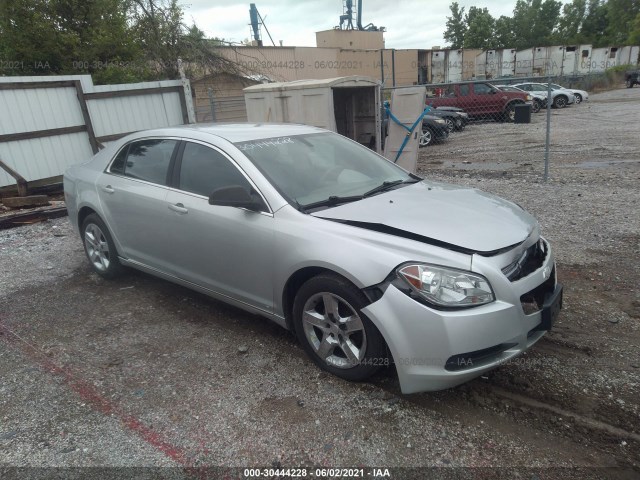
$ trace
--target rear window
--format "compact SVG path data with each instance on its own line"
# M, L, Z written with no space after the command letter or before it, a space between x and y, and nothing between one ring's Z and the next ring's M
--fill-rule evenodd
M173 153L178 143L178 140L160 139L149 139L134 142L120 152L114 161L111 167L111 172L123 174L129 177L161 185L166 185L167 181L167 174Z

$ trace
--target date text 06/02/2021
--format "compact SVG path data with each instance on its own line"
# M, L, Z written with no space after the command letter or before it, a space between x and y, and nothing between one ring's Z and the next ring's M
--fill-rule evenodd
M390 470L386 468L317 468L313 469L303 468L248 468L243 470L243 478L284 478L286 477L308 479L307 478L372 478L392 478Z

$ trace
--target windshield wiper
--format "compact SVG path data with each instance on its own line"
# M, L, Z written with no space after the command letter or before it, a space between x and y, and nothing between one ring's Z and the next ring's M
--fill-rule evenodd
M417 183L423 179L417 178L413 178L409 180L401 180L385 181L380 185L364 193L362 197L368 197L373 195L387 190L395 186L402 184L408 184Z
M357 195L353 196L331 196L324 200L319 201L308 204L302 205L298 204L300 208L304 211L325 206L330 207L363 199L365 197L362 195Z

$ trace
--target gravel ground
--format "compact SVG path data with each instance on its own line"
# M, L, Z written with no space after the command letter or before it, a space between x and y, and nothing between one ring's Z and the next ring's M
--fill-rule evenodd
M65 218L0 232L0 460L0 469L14 466L67 467L177 467L154 472L154 476L208 476L200 467L218 466L397 467L448 467L430 471L431 476L487 478L636 478L640 470L640 376L639 217L640 141L635 124L619 120L634 118L640 103L640 88L593 95L589 103L554 112L550 180L543 184L544 113L534 115L531 125L474 123L442 144L420 150L419 172L432 179L478 187L517 202L535 215L556 251L559 278L565 285L565 306L558 325L525 356L465 385L448 391L402 396L393 371L383 371L369 383L350 384L315 369L291 335L271 323L172 284L135 272L109 282L90 272L80 242ZM397 470L392 478L424 478L425 471Z

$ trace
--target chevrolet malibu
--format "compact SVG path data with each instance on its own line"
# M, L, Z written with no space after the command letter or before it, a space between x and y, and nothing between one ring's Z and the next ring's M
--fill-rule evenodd
M101 276L111 279L130 266L204 293L270 319L295 333L308 356L321 368L347 380L365 380L386 364L395 366L403 393L443 389L460 384L504 363L528 349L550 329L562 306L562 286L557 283L554 256L535 219L518 205L478 190L432 182L407 172L372 151L338 134L305 125L244 124L166 128L132 134L111 144L87 162L70 168L64 175L65 196L71 222L80 235L91 267Z

